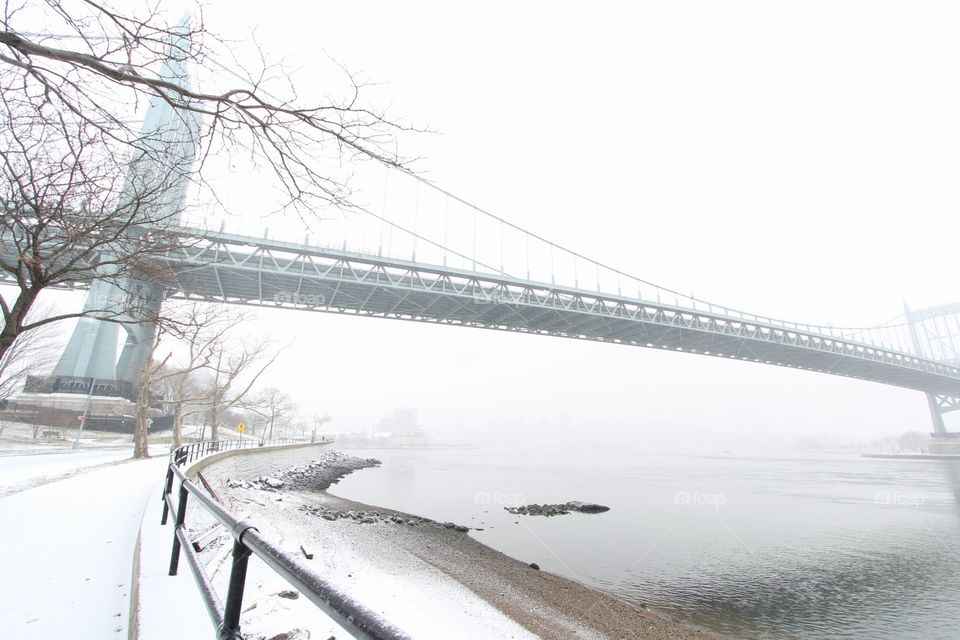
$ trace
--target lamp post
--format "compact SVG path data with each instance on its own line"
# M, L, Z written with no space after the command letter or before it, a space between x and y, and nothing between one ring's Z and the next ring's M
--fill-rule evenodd
M72 448L76 450L79 446L79 441L87 419L89 415L90 406L96 380L96 378L91 378L91 382L89 387L86 405L84 413L81 419L81 423L74 443Z

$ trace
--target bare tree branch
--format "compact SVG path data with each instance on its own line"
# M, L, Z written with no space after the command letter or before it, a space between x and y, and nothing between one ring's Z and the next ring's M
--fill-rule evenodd
M223 202L206 165L210 158L250 157L258 170L258 179L278 190L277 211L290 210L307 222L321 206L351 207L352 191L341 167L345 160L370 160L406 170L412 161L396 153L396 136L416 129L363 102L368 85L344 69L344 83L349 89L344 99L302 105L285 66L270 63L261 49L259 64L224 66L217 59L232 56L231 47L206 28L199 5L194 20L173 22L149 1L120 10L107 1L18 0L0 7L0 208L0 281L15 285L16 295L0 294L0 358L20 335L69 317L86 316L124 324L160 322L162 313L148 302L163 294L170 277L159 259L189 240L178 232L184 195L189 189L214 202ZM122 293L110 299L92 301L81 311L28 322L27 317L40 292L49 287L107 282ZM146 105L170 117L145 128L138 123Z

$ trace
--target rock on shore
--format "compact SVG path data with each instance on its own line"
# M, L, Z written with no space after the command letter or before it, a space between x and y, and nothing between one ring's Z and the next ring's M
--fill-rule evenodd
M244 480L234 479L227 482L230 488L251 488L276 491L286 488L293 488L297 490L323 491L352 472L363 468L379 466L381 462L374 458L359 458L336 451L327 451L310 461L267 476L259 476L252 480Z
M330 521L341 520L351 520L360 524L396 524L412 526L424 525L461 532L467 532L471 528L450 522L438 522L431 519L418 516L370 510L341 510L329 508L321 505L315 506L302 505L299 510Z
M513 507L504 507L509 513L520 515L536 515L549 517L559 515L564 515L574 512L593 514L609 511L609 507L593 503L587 503L579 501L571 501L561 504L547 504L541 505L536 503L528 505Z
M272 492L297 491L323 491L353 471L369 467L379 466L381 462L374 458L359 458L336 451L327 451L311 461L265 475L259 475L252 480L230 479L226 483L229 488L250 489ZM438 522L427 518L393 512L361 509L341 510L319 505L311 506L301 505L300 510L329 521L344 520L360 524L389 524L415 526L422 525L451 530L462 533L469 531L470 527L450 522Z

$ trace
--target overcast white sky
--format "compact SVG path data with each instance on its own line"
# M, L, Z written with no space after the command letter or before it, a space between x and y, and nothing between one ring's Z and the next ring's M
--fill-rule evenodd
M851 326L872 326L899 314L905 299L915 308L956 301L960 139L960 86L955 80L960 6L949 2L686 2L682 3L442 2L254 2L210 0L206 16L208 29L239 39L254 29L264 50L299 70L304 97L343 89L311 85L312 67L328 55L381 84L371 95L398 117L442 131L439 135L402 138L401 151L425 157L417 167L439 185L529 229L651 281L724 304L798 321ZM683 440L781 445L801 435L864 438L930 427L922 394L851 380L738 362L549 338L328 315L261 310L249 329L294 341L270 374L270 383L288 390L306 410L332 413L336 430L364 429L395 407L416 407L426 430L450 439L513 435L523 439L593 433L605 439L626 435L651 445Z

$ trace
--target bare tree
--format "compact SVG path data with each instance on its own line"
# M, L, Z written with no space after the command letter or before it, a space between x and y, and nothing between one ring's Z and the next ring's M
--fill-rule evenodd
M152 407L152 392L162 386L166 386L175 379L191 373L206 363L198 363L187 369L176 369L167 365L174 353L169 352L159 361L154 358L164 336L168 335L174 338L192 334L196 329L193 315L182 318L172 315L159 325L156 340L152 342L148 357L138 379L135 401L136 407L136 419L134 429L134 458L149 458L148 445L150 414Z
M315 442L318 429L320 429L327 423L333 420L333 416L326 414L314 414L311 416L312 424L311 442Z
M229 331L244 319L244 314L228 310L223 307L194 302L185 310L186 322L180 333L181 342L186 346L186 360L176 377L172 381L173 385L170 401L174 414L172 448L182 445L182 429L184 417L198 411L187 409L191 405L198 405L202 406L212 385L206 389L198 385L194 372L209 369L215 355L222 361L221 349L228 340Z
M136 417L133 440L134 444L133 458L144 458L149 457L148 440L150 417L150 390L162 372L166 369L166 365L172 354L168 354L159 362L152 360L156 349L156 343L151 351L151 357L145 366L137 386L136 403ZM170 376L175 375L172 371L164 375Z
M0 195L4 209L0 238L0 276L17 287L15 296L0 296L4 325L0 338L0 357L21 333L63 318L86 314L116 322L153 322L160 308L143 310L144 301L157 298L138 290L139 282L162 289L166 274L159 258L184 239L177 231L183 194L190 184L205 190L214 201L218 195L205 170L210 158L242 154L258 164L258 179L269 180L280 193L277 210L293 210L306 221L318 205L350 206L351 195L346 178L329 167L344 159L367 159L402 168L409 162L396 154L395 135L411 128L395 122L362 100L364 85L345 71L346 98L301 106L285 68L264 63L255 68L234 63L229 74L217 58L231 57L230 48L207 29L202 20L174 23L146 0L140 9L115 9L111 2L46 0L4 2L0 24ZM28 312L45 288L94 281L109 281L124 291L123 300L100 300L79 312L28 322ZM169 117L147 129L131 124L145 102L165 109ZM196 72L194 85L187 80L188 67Z
M8 399L19 391L28 375L44 375L56 362L59 335L54 325L41 325L37 330L19 335L8 350L0 358L0 401ZM42 305L34 308L30 318L45 317L53 314L52 308Z
M151 408L151 392L165 393L165 407L173 410L173 435L171 447L175 448L183 444L182 428L184 419L190 415L206 414L213 425L212 437L217 440L220 418L224 411L243 400L256 381L276 357L277 353L271 354L269 341L247 346L229 334L243 319L245 315L221 306L199 302L175 303L167 311L159 330L160 338L167 337L182 347L186 358L176 366L171 366L172 351L160 360L155 359L156 350L161 344L159 338L154 344L147 364L141 374L137 390L137 417L134 440L134 457L146 457L149 416Z
M276 388L270 387L261 391L249 402L245 405L248 409L257 413L263 417L268 431L265 437L273 439L274 427L284 427L294 418L297 407L290 396Z
M135 157L113 148L102 132L72 121L54 106L32 105L5 84L0 96L0 203L4 210L0 225L0 276L16 288L15 295L0 294L0 308L4 323L0 336L0 357L20 334L59 320L87 315L115 322L155 322L159 307L150 302L159 298L152 289L170 278L160 257L183 244L183 236L177 232L179 198L174 194L185 187L192 158L177 157L170 146L153 154L156 162L144 155ZM50 287L88 285L99 279L101 283L82 310L28 320L29 313L41 293ZM0 65L0 82L10 81L9 70Z
M209 408L209 419L211 427L211 439L215 441L219 440L219 429L222 415L225 409L243 404L249 393L260 377L279 355L278 351L271 353L271 346L269 342L262 342L258 344L240 344L231 349L227 344L221 343L212 348L210 364L205 368L213 374L205 402Z

